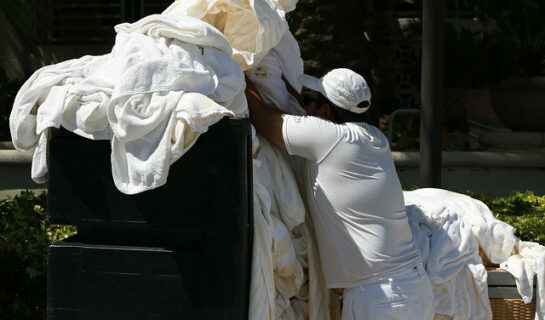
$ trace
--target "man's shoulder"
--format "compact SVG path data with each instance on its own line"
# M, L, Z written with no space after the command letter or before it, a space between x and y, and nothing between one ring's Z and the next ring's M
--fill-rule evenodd
M350 122L344 124L349 132L359 136L367 143L371 143L375 148L389 147L388 139L381 130L374 126L364 122Z
M344 123L344 124L348 129L367 132L369 134L375 136L384 136L384 135L381 130L374 126L365 122L346 122L348 123Z
M348 128L345 124L337 124L331 121L327 120L314 116L305 115L303 116L289 115L285 115L284 118L285 121L293 122L295 124L301 127L304 127L308 129L320 130L321 133L324 134L327 132L335 132L337 133Z

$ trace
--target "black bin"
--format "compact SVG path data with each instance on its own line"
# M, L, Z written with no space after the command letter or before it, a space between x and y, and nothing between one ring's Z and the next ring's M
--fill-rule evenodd
M49 209L51 222L78 225L78 236L49 248L48 265L48 319L243 319L247 318L252 232L252 207L251 134L248 120L224 119L211 127L181 159L171 166L167 184L159 188L135 195L124 195L115 188L111 175L110 146L108 141L90 141L61 129L53 133L49 148Z

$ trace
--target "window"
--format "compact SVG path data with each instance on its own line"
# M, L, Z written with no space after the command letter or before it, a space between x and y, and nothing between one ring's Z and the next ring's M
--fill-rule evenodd
M162 12L173 0L52 0L47 0L43 8L36 8L37 21L36 30L41 44L58 45L100 45L113 44L115 38L114 25L124 22L133 22L147 15Z

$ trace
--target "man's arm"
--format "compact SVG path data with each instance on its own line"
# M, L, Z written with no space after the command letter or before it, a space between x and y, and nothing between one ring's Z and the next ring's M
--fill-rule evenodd
M246 88L245 92L250 113L250 120L258 132L261 134L272 143L277 146L284 149L286 148L282 134L283 118L283 113L278 110L267 105L263 100L254 86L249 79L246 79Z

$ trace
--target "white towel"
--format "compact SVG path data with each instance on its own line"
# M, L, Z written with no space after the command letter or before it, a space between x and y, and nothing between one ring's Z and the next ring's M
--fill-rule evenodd
M107 55L94 57L89 55L78 59L68 60L58 64L44 67L36 71L23 85L16 96L10 116L10 130L14 147L20 151L33 151L33 157L31 177L38 183L43 183L47 181L47 145L50 127L58 128L62 125L66 127L76 127L79 123L82 128L79 134L83 133L90 139L108 139L111 133L108 126L103 105L108 101L99 100L103 97L94 96L87 96L79 88L78 84L91 73L93 69L105 63L111 57ZM71 112L69 116L63 113L66 105L81 107L82 112Z
M230 51L226 41L216 29L201 21L190 17L166 17L154 14L132 25L124 24L116 28L119 33L112 53L119 64L130 65L117 82L112 94L108 116L113 133L112 144L112 172L117 188L128 195L155 188L166 183L169 166L183 155L209 126L225 116L234 114L218 103L223 103L229 106L234 98L243 92L243 75L241 70L229 55ZM198 128L180 122L191 122L192 118L202 124ZM178 114L185 113L187 120ZM190 92L201 96L191 95L185 97ZM173 140L184 141L173 144Z
M227 40L220 31L212 26L194 18L163 15L151 15L131 24L126 23L115 26L117 33L139 33L160 41L156 44L164 54L164 58L174 57L178 61L182 61L186 64L196 68L203 67L206 71L212 72L217 87L207 96L216 102L230 109L237 115L246 111L246 106L242 84L243 76L236 62L228 58L233 52ZM164 75L176 76L174 69ZM232 105L234 100L241 103ZM195 46L187 46L183 44L189 44ZM157 72L154 74L163 74ZM196 50L201 52L193 52Z

